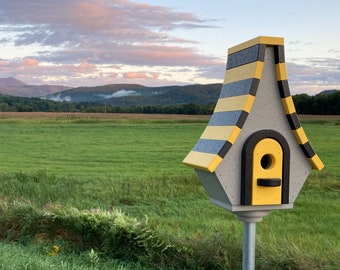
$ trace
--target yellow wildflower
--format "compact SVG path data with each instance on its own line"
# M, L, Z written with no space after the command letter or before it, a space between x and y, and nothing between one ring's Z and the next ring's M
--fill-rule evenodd
M59 251L59 247L56 245L55 244L52 248L52 250L49 254L49 256L55 256Z

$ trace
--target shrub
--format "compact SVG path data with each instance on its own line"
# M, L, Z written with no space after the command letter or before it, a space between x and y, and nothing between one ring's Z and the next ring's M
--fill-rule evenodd
M24 244L36 243L51 246L55 245L59 252L88 252L93 262L98 260L98 254L123 261L140 263L157 268L186 269L224 269L226 265L235 267L235 261L240 261L241 251L238 247L242 246L231 231L228 241L217 234L214 238L180 239L171 239L160 235L148 225L147 219L140 221L125 214L119 209L110 210L94 209L81 211L75 208L66 208L58 204L49 204L39 210L28 201L16 200L10 204L3 199L0 217L0 239L18 242Z

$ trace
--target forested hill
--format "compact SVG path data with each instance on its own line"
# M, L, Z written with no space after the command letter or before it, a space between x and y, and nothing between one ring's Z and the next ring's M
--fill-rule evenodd
M154 87L148 87L136 84L115 84L93 87L80 87L48 95L43 98L56 101L68 101L78 103L90 103L107 106L118 107L125 111L129 108L134 107L143 112L164 112L165 106L169 112L169 107L182 107L187 104L195 105L196 109L191 108L195 113L209 112L216 102L221 90L222 84L216 84L176 86ZM339 90L326 90L314 96L310 96L306 94L296 95L293 97L297 108L297 112L303 114L340 114ZM182 113L182 109L177 112ZM170 111L176 111L174 108Z
M70 89L70 87L59 85L28 85L25 83L13 77L9 77L7 78L0 78L0 94L7 95L25 97L38 97L44 95L62 91L69 89Z
M192 103L201 105L205 105L209 103L215 103L218 98L222 85L223 84L210 84L202 85L198 84L194 85L178 86L150 87L136 84L115 84L111 85L107 85L94 87L81 87L47 95L43 98L48 100L59 101L84 102L91 103L104 104L114 106L122 106L126 107L137 106L172 105L178 105Z
M29 98L0 95L0 112L7 112L15 111L20 112L74 112L96 112L119 113L123 112L128 113L157 113L180 114L211 114L215 106L215 102L204 105L191 103L176 105L155 105L121 106L116 106L101 104L81 102L77 103L73 102L59 102L48 100L44 100L37 98ZM299 114L339 115L340 115L340 90L326 95L309 96L305 94L293 96L296 109Z
M137 84L113 84L100 86L71 88L70 87L54 85L29 85L13 77L7 78L0 78L0 111L82 111L97 112L103 111L110 112L131 112L154 113L191 113L189 114L211 113L219 96L222 84L191 85L179 86L149 87ZM326 90L314 96L310 96L306 94L301 94L293 96L297 112L301 114L340 114L339 90Z
M302 114L307 114L330 115L340 115L340 90L326 90L314 96L310 96L306 94L302 94L294 95L293 98L297 113Z

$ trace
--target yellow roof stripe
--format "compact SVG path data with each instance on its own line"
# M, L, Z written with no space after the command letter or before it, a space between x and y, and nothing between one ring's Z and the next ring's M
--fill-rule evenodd
M324 165L320 158L319 159L318 155L315 154L312 158L309 158L310 163L312 164L312 168L316 170L320 170L319 171L323 169L324 167Z
M285 114L291 114L296 112L296 111L292 97L293 96L288 96L290 97L283 98L281 99L283 106Z
M243 110L244 111L249 113L255 100L255 96L253 96L249 94L248 95L246 101L244 105Z
M235 126L234 127L234 128L231 133L228 139L228 140L231 144L235 144L234 143L238 137L241 131L241 129L239 127Z
M214 112L232 111L235 110L242 110L247 100L247 96L249 95L242 95L238 96L234 96L225 98L220 98L216 104Z
M183 161L183 163L189 166L203 170L211 172L214 172L217 167L223 159L219 156L215 154L205 153L193 151L191 151L186 157Z
M233 130L234 126L207 126L202 135L201 134L201 139L224 140L227 140L229 136Z
M295 136L298 141L298 143L302 145L308 142L308 139L302 127L299 128L295 130L292 130Z
M231 54L242 50L258 44L277 45L284 45L284 39L280 37L279 37L260 36L255 38L240 44L235 46L228 49L228 54Z
M224 83L225 84L250 78L255 78L260 79L262 75L262 71L263 69L264 63L260 61L255 61L257 62L253 62L241 66L226 70L225 74Z
M280 63L275 65L276 71L277 80L280 81L289 79L288 78L286 68L286 64L284 63Z

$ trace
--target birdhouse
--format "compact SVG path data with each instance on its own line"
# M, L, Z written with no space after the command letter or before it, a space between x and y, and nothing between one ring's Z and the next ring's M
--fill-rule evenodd
M321 170L324 165L312 148L299 121L290 92L287 77L284 50L284 38L260 36L229 49L225 77L218 101L208 124L200 138L184 160L183 163L195 169L212 202L233 212L252 211L263 211L279 209L291 209L311 169Z

